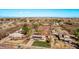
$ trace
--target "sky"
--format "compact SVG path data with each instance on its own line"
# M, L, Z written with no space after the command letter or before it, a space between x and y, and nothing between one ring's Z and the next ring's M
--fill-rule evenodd
M0 17L79 17L79 9L0 9Z

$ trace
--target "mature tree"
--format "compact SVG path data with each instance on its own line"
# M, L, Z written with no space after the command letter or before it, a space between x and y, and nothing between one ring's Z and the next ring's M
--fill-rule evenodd
M77 36L79 39L79 28L77 28L74 33L76 37Z
M31 32L31 27L27 26L24 25L22 28L22 33L26 35L29 34L30 30Z
M39 24L38 23L34 23L32 24L34 29L37 30L38 30Z

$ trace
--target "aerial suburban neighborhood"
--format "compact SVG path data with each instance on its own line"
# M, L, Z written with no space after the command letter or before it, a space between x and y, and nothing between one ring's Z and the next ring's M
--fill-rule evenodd
M78 49L79 47L79 18L64 18L48 17L17 17L13 18L9 17L11 18L0 18L0 49Z

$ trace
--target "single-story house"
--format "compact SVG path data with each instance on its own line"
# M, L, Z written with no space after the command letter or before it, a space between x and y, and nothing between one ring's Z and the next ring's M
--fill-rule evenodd
M16 33L9 34L9 38L14 39L23 39L25 36L23 34L19 33L16 32Z

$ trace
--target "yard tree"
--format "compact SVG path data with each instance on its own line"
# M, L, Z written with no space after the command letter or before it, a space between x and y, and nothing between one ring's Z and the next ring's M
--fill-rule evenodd
M77 28L74 33L76 37L77 36L79 39L79 28Z
M33 28L36 30L38 30L39 24L37 23L33 23Z
M26 35L29 34L30 30L31 32L31 27L27 26L24 25L22 28L23 33L22 31L22 33Z

